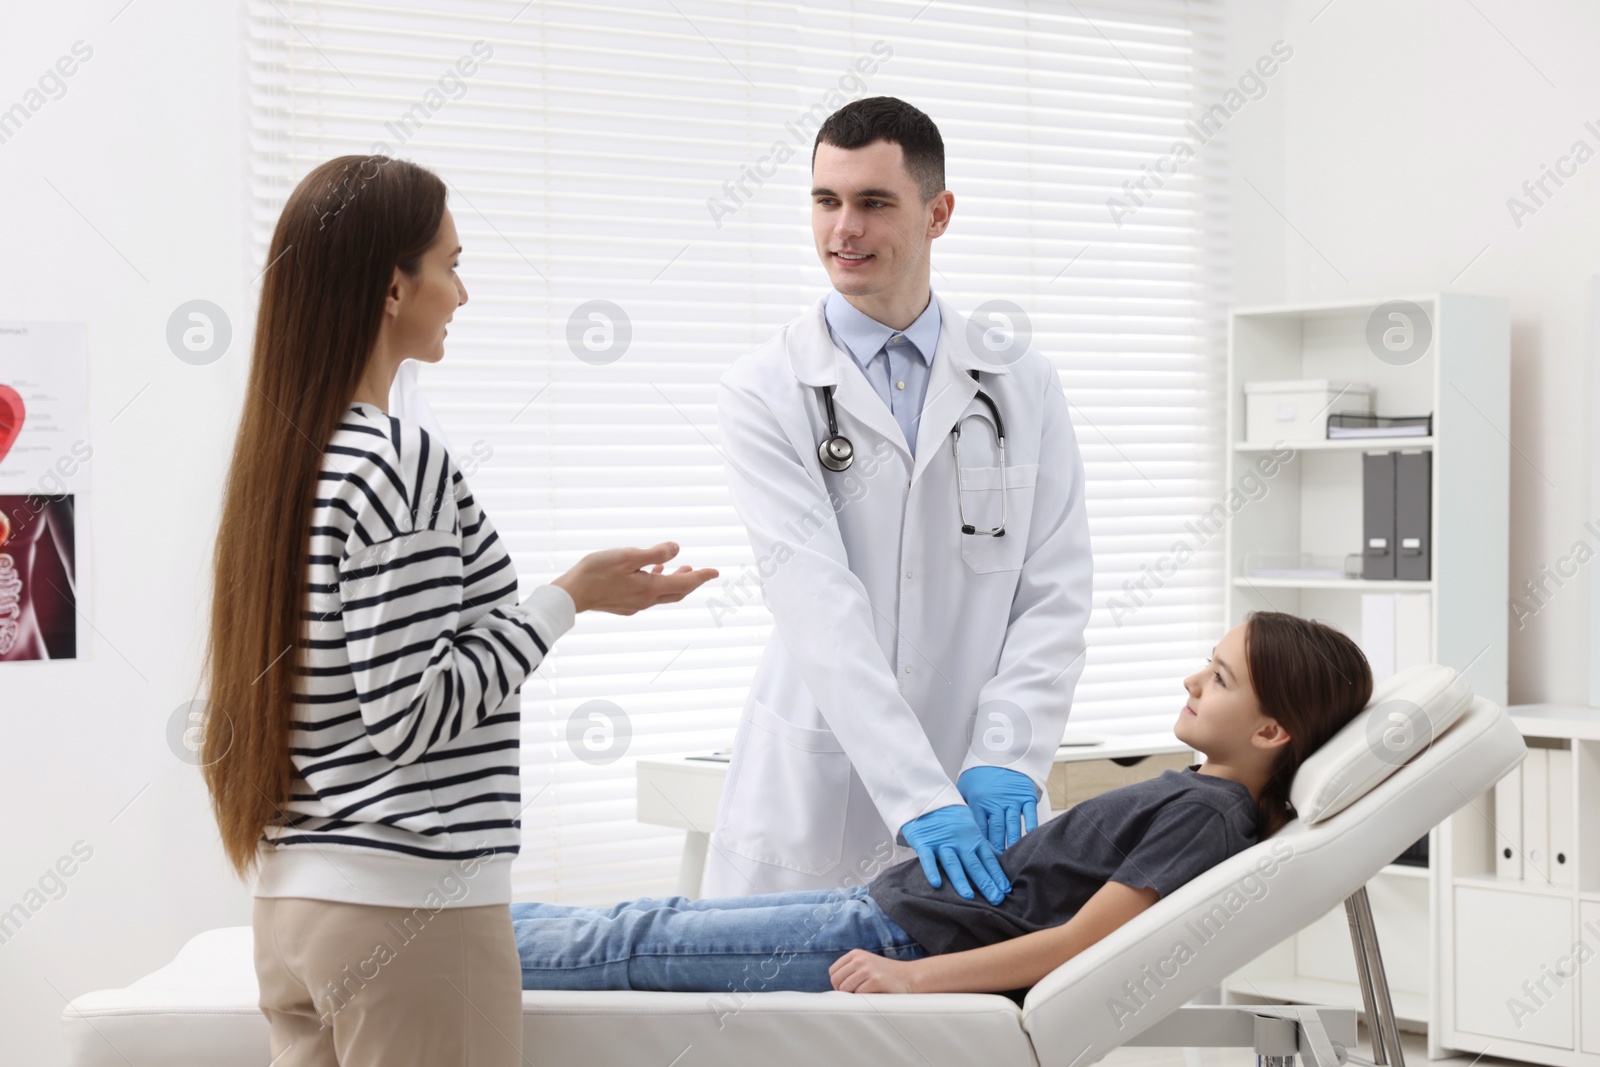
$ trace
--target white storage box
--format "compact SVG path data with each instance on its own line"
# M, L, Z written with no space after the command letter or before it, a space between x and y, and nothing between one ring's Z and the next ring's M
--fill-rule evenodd
M1279 440L1288 442L1326 439L1327 415L1333 411L1371 413L1373 389L1370 384L1310 379L1306 380L1271 380L1249 381L1245 382L1245 442L1251 444L1270 445Z

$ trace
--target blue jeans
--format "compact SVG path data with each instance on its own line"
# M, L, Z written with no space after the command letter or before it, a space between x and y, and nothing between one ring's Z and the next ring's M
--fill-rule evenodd
M875 903L864 884L856 887L689 901L686 897L644 898L604 908L517 902L509 906L520 957L523 989L589 989L739 992L831 990L828 968L847 951L858 948L903 961L929 955Z

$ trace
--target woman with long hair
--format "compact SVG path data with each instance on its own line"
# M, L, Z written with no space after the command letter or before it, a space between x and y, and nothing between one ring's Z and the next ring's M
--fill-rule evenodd
M1174 722L1174 736L1207 757L1204 762L1099 794L1045 822L1000 853L1000 866L1010 885L1000 905L962 897L951 884L935 886L916 858L891 866L866 883L835 889L698 900L645 898L602 909L519 901L511 906L526 989L648 989L743 994L774 990L872 992L1003 992L1019 999L1035 982L1201 872L1277 832L1294 817L1288 790L1301 763L1367 706L1374 685L1367 658L1349 637L1326 624L1278 612L1255 612L1224 635L1204 667L1182 680L1187 697ZM1271 864L1288 861L1293 849L1273 847Z
M244 403L227 479L214 563L214 592L203 676L207 697L202 763L226 858L242 878L255 872L255 960L275 1065L519 1064L522 1027L519 961L509 917L510 867L520 842L519 688L582 610L627 614L684 597L717 572L685 568L663 573L678 546L598 551L520 601L511 557L440 440L384 409L401 360L440 361L447 324L468 296L455 271L461 249L442 180L423 167L382 156L341 156L311 170L288 198L271 240Z

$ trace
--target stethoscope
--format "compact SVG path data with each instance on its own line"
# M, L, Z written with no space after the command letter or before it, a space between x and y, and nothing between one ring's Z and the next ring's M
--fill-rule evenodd
M959 484L959 444L962 422L975 415L968 415L959 420L953 430L952 446L958 475L958 511L961 522L961 532L966 535L1004 536L1007 517L1005 475L1006 471L1005 436L1002 417L994 400L980 388L975 392L975 398L982 401L989 409L996 438L1001 470L1001 497L1002 513L999 525L989 530L979 530L967 520ZM832 394L836 386L819 387L825 407L829 436L821 442L818 449L819 460L826 469L837 473L849 469L853 461L853 445L847 437L839 433ZM977 370L968 370L971 376L976 382L979 377Z

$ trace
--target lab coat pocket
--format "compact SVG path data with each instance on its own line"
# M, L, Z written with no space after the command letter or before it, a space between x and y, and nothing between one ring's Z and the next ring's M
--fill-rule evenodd
M718 839L726 849L753 860L777 865L811 875L826 874L840 863L852 766L832 731L794 725L760 702L752 701L734 751L737 780L731 783L721 816Z
M1019 570L1024 562L1034 492L1038 470L1037 463L1004 467L961 468L958 472L962 513L978 533L961 535L962 557L971 572L982 573ZM1004 519L1005 536L990 536L985 532L1000 525Z

